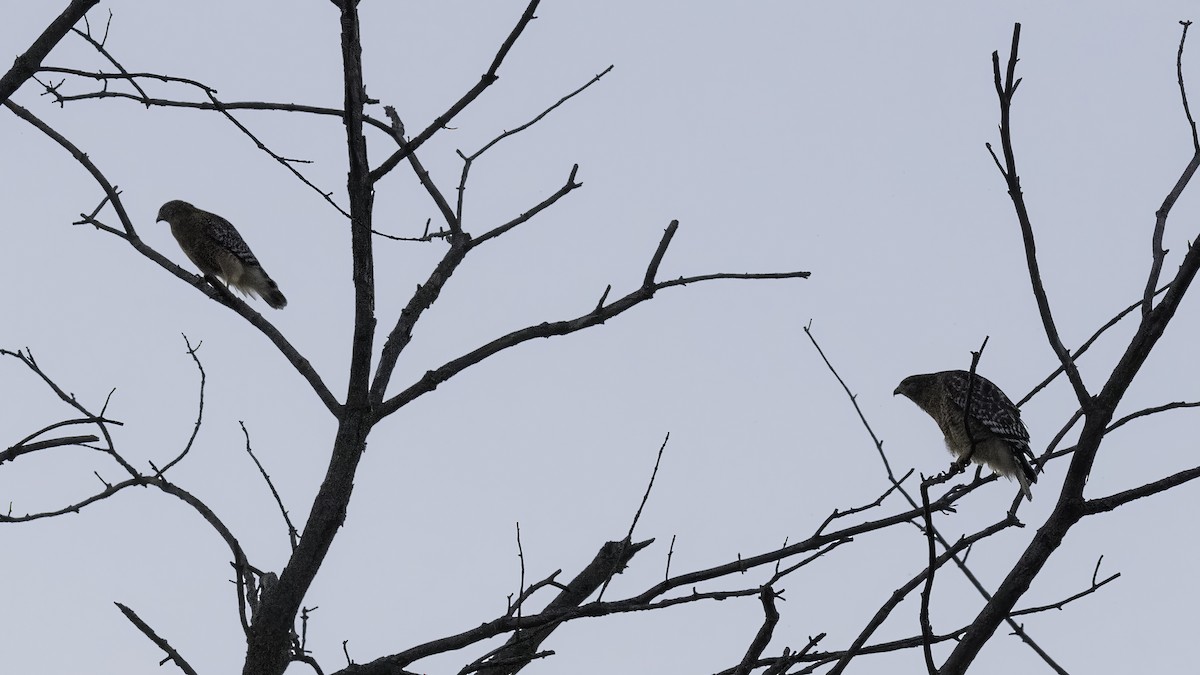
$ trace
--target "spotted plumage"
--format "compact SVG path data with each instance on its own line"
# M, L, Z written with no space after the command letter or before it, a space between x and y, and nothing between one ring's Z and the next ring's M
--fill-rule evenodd
M273 308L280 309L286 306L287 301L275 282L271 279L236 229L230 222L215 214L199 209L184 201L175 200L165 203L159 210L157 220L169 222L173 235L186 255L205 276L219 278L229 286L251 297L260 296Z
M893 393L905 395L933 418L943 433L947 447L956 457L962 458L969 454L974 462L986 465L998 474L1017 479L1026 498L1032 500L1030 485L1036 481L1036 474L1029 460L1033 458L1028 431L1020 418L1020 411L996 385L976 373L973 378L968 371L956 370L910 376L904 379ZM968 426L963 421L969 388L971 392Z

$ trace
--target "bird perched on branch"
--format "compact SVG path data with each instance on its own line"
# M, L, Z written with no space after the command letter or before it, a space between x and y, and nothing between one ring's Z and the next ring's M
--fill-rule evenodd
M982 376L958 369L929 374L913 375L904 379L893 393L906 396L933 418L943 433L948 450L960 459L971 458L975 463L985 464L999 475L1017 479L1026 498L1032 500L1030 485L1036 481L1036 474L1029 460L1033 457L1027 429L1020 419L1020 411L996 385ZM970 419L964 425L964 410ZM969 388L971 400L969 408L967 402Z
M283 309L288 302L275 282L271 279L236 229L230 222L217 215L197 208L182 200L172 200L161 206L156 221L168 221L173 235L186 255L211 282L218 277L229 286L249 296L260 296L274 309Z

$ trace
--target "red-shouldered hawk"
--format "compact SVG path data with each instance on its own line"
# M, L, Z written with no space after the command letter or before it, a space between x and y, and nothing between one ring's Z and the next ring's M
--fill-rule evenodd
M157 221L167 221L173 235L188 258L208 277L218 277L228 285L249 296L261 296L271 308L282 309L288 302L274 281L270 278L241 236L231 223L218 215L199 209L182 200L172 200L164 204L158 212Z
M1036 481L1036 474L1029 460L1034 456L1029 444L1029 433L1020 418L1020 411L996 385L975 373L973 384L969 384L971 376L968 371L954 370L906 377L893 394L903 394L933 418L943 433L948 450L960 459L972 451L972 439L975 443L972 461L986 465L999 475L1017 479L1026 498L1032 500L1030 485ZM969 385L972 389L969 414L970 434L966 429L963 420Z

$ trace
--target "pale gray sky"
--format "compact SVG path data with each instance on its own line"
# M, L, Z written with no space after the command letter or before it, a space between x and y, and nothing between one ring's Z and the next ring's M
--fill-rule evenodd
M1018 399L1055 366L1035 310L1012 206L983 143L998 140L990 52L1007 53L1014 20L1024 23L1014 137L1046 282L1065 342L1073 347L1142 292L1154 212L1192 153L1173 66L1181 26L1192 3L997 3L631 2L601 3L545 2L487 93L420 153L446 192L458 184L459 157L523 122L612 63L615 69L589 91L478 160L468 186L465 229L476 233L511 218L559 188L576 162L583 188L469 259L419 326L392 389L506 331L587 312L608 283L618 295L635 288L668 221L681 220L661 275L810 269L805 281L719 282L665 291L651 302L586 333L523 345L476 366L381 424L371 438L346 525L310 594L309 645L328 673L343 666L342 640L359 663L496 618L519 581L513 523L520 521L528 578L574 574L606 540L624 537L664 434L672 438L638 534L657 540L608 591L614 598L640 591L662 576L668 542L677 535L672 571L701 568L808 536L831 510L869 502L887 485L870 438L800 329L809 321L900 469L933 474L949 464L935 425L892 390L905 374L969 366L970 351L991 336L979 370ZM260 568L279 569L289 547L273 501L243 449L240 419L299 524L324 473L334 422L301 378L255 329L105 234L72 225L102 194L74 159L10 113L0 117L6 241L0 248L0 348L30 347L45 371L96 409L115 386L109 415L126 423L115 438L131 461L162 463L180 450L194 422L198 378L180 333L197 342L208 378L204 428L174 479L213 506ZM117 613L113 600L132 606L203 673L237 672L244 654L225 546L191 510L149 490L127 492L74 516L0 529L1 670L17 673L159 673L160 652ZM233 220L290 300L285 312L262 309L342 396L353 300L345 219L216 114L105 100L55 106L30 82L13 97L79 145L118 186L146 242L191 269L155 213L161 202L181 198ZM1026 629L1070 672L1178 672L1192 660L1198 543L1189 533L1198 490L1192 484L1078 526L1019 606L1057 601L1086 587L1098 556L1120 581L1061 611L1026 618ZM341 105L337 11L329 2L115 2L92 11L95 28L114 10L108 46L128 69L188 77L216 87L222 99ZM367 2L361 4L367 91L419 130L478 80L525 4L517 1ZM558 655L529 667L529 673L710 672L737 664L762 617L754 598L571 623L546 644ZM866 536L791 578L770 655L827 631L822 649L844 648L889 593L924 566L925 540L913 529ZM1131 425L1106 442L1088 490L1105 495L1195 464L1195 413L1179 411ZM76 449L0 467L0 503L18 513L54 508L92 492L112 465ZM314 160L301 171L344 205L344 129L337 119L244 111L236 116L281 155ZM1129 394L1124 410L1199 397L1195 306L1188 302ZM71 413L12 359L0 361L0 447ZM442 252L442 245L377 242L378 313L383 331ZM1052 507L1065 467L1051 464L1022 515L1028 527L990 539L970 556L976 572L994 588ZM400 168L378 186L376 228L413 237L436 211L410 173ZM0 22L2 52L22 52L64 3L11 4ZM1017 487L1001 481L939 522L950 536L999 519ZM939 575L933 623L942 632L972 618L982 602L952 571ZM1069 387L1059 382L1023 410L1038 450L1074 411ZM1045 672L1040 660L1015 639L998 633L972 672ZM1196 197L1185 195L1167 228L1168 273L1195 235ZM1132 329L1118 328L1081 363L1085 379L1098 385ZM107 69L81 39L67 38L45 65ZM920 652L862 659L854 672L922 672ZM883 639L918 633L917 603L905 603L876 636ZM418 672L454 672L474 654L415 663ZM146 85L154 97L200 100L188 87ZM1185 59L1200 101L1200 43ZM375 165L391 150L382 135L368 133Z

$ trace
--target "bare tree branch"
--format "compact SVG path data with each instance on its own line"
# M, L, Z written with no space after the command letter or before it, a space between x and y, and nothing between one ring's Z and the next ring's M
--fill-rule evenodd
M828 368L849 398L862 424L871 438L883 464L888 480L894 485L898 486L899 482L895 477L889 461L883 449L883 443L874 432L857 402L857 397L848 386L838 373L816 340L811 330L812 324L811 318L809 322L803 329L806 335ZM915 502L910 502L915 507Z
M183 335L188 354L191 356L199 372L200 377L197 418L190 436L185 446L178 456L169 462L162 469L156 470L159 477L184 458L191 449L200 429L203 418L205 384L206 378L204 369L196 353L200 346L192 347L187 337Z
M1090 586L1086 589L1057 602L1045 605L1033 607L1012 612L1010 618L1023 615L1033 614L1050 610L1061 610L1068 604L1094 593L1104 586L1120 577L1120 573L1113 574L1102 580L1098 580L1099 569L1103 556L1097 562L1092 577Z
M419 287L399 314L396 324L385 340L371 387L370 398L377 411L383 402L387 388L399 357L411 340L413 331L421 316L439 297L442 289L464 258L469 250L466 244L460 239L452 242L442 259L431 273L426 282ZM391 413L376 412L377 420Z
M428 171L419 160L414 151L408 151L408 159L415 174L443 216L451 233L457 236L462 234L461 222L441 191L434 183ZM392 123L391 131L394 140L402 149L407 149L408 143L404 136L404 126L393 106L385 106L385 112Z
M905 524L920 516L922 510L918 508L828 533L814 535L800 542L712 567L669 577L637 594L621 600L606 602L597 601L579 605L574 600L556 605L562 595L539 613L515 617L511 608L505 615L470 630L413 647L399 653L339 671L340 675L394 675L413 662L433 655L457 650L506 633L521 631L521 638L511 637L509 644L526 656L536 649L538 631L551 631L559 625L575 619L629 612L650 611L702 601L757 596L761 590L760 586L729 591L701 592L694 589L699 584L741 574L800 554L818 552L794 567L799 567L859 535ZM950 548L954 552L1010 526L1014 521L1006 521L972 535ZM613 541L606 544L618 553L617 560L626 560L651 541L637 543ZM970 486L953 494L944 495L930 505L936 512L950 509L955 501L971 491ZM604 559L612 559L604 547L589 567L593 569ZM693 588L689 594L673 597L662 597L679 588ZM773 583L788 572L777 572L769 583ZM618 566L607 571L610 575L620 570ZM505 654L505 659L520 654ZM575 588L577 584L573 582L566 588Z
M475 160L501 141L529 128L545 117L551 112L588 88L613 69L611 64L605 70L598 74L585 84L563 97L529 121L513 129L505 131L473 153L469 155L464 154L461 150L456 152L463 160L463 166L457 191L458 197L455 212L455 218L460 224L462 220L466 185L470 170ZM571 177L575 178L573 169Z
M761 590L759 596L764 610L764 621L748 648L743 660L733 671L733 675L750 675L754 665L770 642L775 628L779 620L780 615L775 605L776 593L770 586L764 586Z
M1177 52L1176 66L1177 78L1183 107L1191 132L1194 151L1193 156L1155 214L1156 220L1151 239L1152 261L1142 304L1142 316L1147 316L1152 308L1153 290L1158 285L1163 264L1168 251L1162 247L1166 223L1172 208L1200 165L1200 138L1197 134L1197 127L1190 110L1184 78L1182 60L1186 38L1191 21L1180 21L1183 28Z
M1072 362L1076 362L1095 342L1101 336L1108 330L1119 323L1121 319L1128 315L1138 308L1143 306L1144 300L1138 300L1116 314L1107 322L1098 328L1071 356ZM1054 371L1017 402L1016 406L1020 408L1028 402L1038 393L1046 387L1055 379L1064 372L1063 366L1059 365ZM1153 296L1156 296L1164 292L1169 288L1169 284L1161 287L1154 291Z
M1071 359L1070 353L1062 343L1055 324L1039 269L1032 226L1018 176L1013 148L1010 118L1012 99L1021 80L1015 78L1020 32L1020 23L1014 25L1011 51L1006 74L1002 77L998 52L993 52L992 56L995 85L1000 104L1001 119L1000 130L1004 161L1001 172L1008 186L1009 195L1013 203L1024 241L1027 265L1034 294L1045 331L1051 347L1057 356L1071 383L1081 407L1085 408L1090 404L1091 396L1088 392L1080 374Z
M100 40L96 40L91 33L90 23L85 15L83 19L87 30L81 31L76 28L70 29L91 45L122 74L128 74L125 68L108 51L105 46L113 18L113 14L110 8L105 26L104 34ZM129 79L130 83L142 97L148 96L135 79Z
M189 675L198 675L197 671L163 638L161 637L131 609L122 603L116 602L117 607L130 622L167 654L167 659L173 662L185 673Z
M100 415L93 414L71 394L66 392L45 372L38 366L30 351L16 352L0 349L0 356L9 356L17 359L40 378L55 394L63 402L80 413L89 422L95 424L97 429L104 441L104 447L99 449L108 455L121 466L122 470L131 476L138 476L139 472L117 452L107 426L109 424L121 425L121 423L106 419L102 410Z
M14 92L37 72L42 62L49 53L66 35L69 30L93 7L98 4L98 0L72 0L61 14L53 20L25 52L17 56L12 67L0 78L0 102L6 103Z
M972 544L998 532L1018 524L1011 516L967 537L962 538L935 559L934 564L923 570L894 592L888 601L884 603L829 672L829 675L840 675L853 658L857 656L870 637L903 599L927 578L933 571L953 558L957 554ZM922 634L921 644L933 640Z
M626 538L631 540L643 510L647 502L654 485L655 479L659 470L664 451L670 438L670 433L668 432L658 450L655 463L646 489L632 521L628 532Z
M1138 498L1160 492L1200 476L1200 471L1192 469L1117 495L1099 500L1085 501L1083 494L1099 448L1116 407L1169 324L1200 267L1200 247L1190 247L1169 287L1157 305L1143 315L1137 330L1098 395L1093 398L1079 396L1084 418L1083 428L1066 474L1061 496L1053 511L989 601L984 606L942 666L941 674L949 675L965 672L1001 621L1010 615L1014 606L1074 524L1088 514L1110 509ZM1012 74L1017 58L1016 50L1019 36L1019 23L1014 32L1007 91L1011 100ZM1070 377L1074 367L1058 353ZM1004 91L1000 91L1003 112L1007 109ZM1011 158L1011 146L1005 145L1006 157ZM1007 126L1007 116L1002 113L1002 127ZM1002 128L1002 138L1009 138L1008 132ZM1020 218L1025 231L1028 221ZM993 54L993 62L998 65L998 56ZM1036 276L1035 268L1031 267L1031 275Z
M653 297L659 289L713 279L774 279L807 278L810 272L796 272L769 274L713 274L694 277L682 277L671 281L654 282L655 275L678 224L675 220L664 233L647 269L642 286L625 296L606 305L599 306L588 313L573 319L527 327L498 338L425 374L421 379L403 391L377 405L375 411L375 420L383 419L413 400L429 392L458 373L496 353L533 339L568 334L602 323ZM381 395L386 385L380 386L378 376L372 392ZM442 265L450 265L445 258ZM385 363L381 356L381 366Z
M38 72L64 74L101 81L127 81L141 92L140 80L148 80L185 85L197 88L204 92L218 93L218 89L192 79L146 72L131 73L123 70L117 73L85 71L79 69L56 67L41 67ZM51 87L49 92L59 104L83 100L113 98L129 99L148 107L172 107L202 110L219 111L218 105L210 101L188 101L148 97L141 94L107 90L87 92L82 94L66 95ZM239 101L227 102L221 101L219 106L226 111L244 110L293 112L336 117L342 120L346 116L343 109L292 103L261 101ZM392 130L388 123L365 114L362 122L392 136Z
M260 472L277 504L288 531L288 535L292 550L296 549L299 534L291 520L288 512L271 478L253 451L248 432L244 422L238 421L245 438L245 449Z
M583 185L575 181L579 166L574 164L565 184L557 191L532 208L513 219L487 232L469 243L469 248L473 248L508 231L532 218L542 211L555 203L567 194Z
M70 436L33 442L20 442L0 452L0 464L13 460L22 455L56 447L79 445L99 441L98 437L94 435L83 435L81 436Z
M291 632L302 602L344 521L354 485L354 478L372 426L372 402L370 396L371 359L374 351L375 315L375 290L372 225L373 190L362 117L367 97L364 89L360 27L356 4L343 3L339 17L343 71L345 120L348 161L347 189L351 216L350 228L351 272L354 288L354 320L345 405L337 412L338 426L326 474L314 499L299 542L273 588L264 591L248 637L243 675L282 675L290 660Z
M138 83L139 79L154 79L166 82L179 83L198 88L210 100L210 104L203 108L218 111L236 128L253 142L257 148L265 153L295 176L299 181L317 193L338 212L348 218L349 214L332 199L332 193L321 189L294 167L298 163L311 163L306 160L288 158L276 153L235 117L230 112L231 108L222 103L216 96L216 90L194 80L143 73L129 73L102 44L93 39L90 34L73 29L119 70L119 75L99 72L94 73L72 69L50 67L39 69L43 72L62 73L99 80L106 83L110 80L126 80L137 90L137 96L105 91L72 96L62 95L57 88L45 84L45 90L61 105L69 101L116 96L132 98L141 102L148 108L155 104L164 105L169 104L150 99Z
M1092 515L1110 511L1135 500L1154 495L1191 481L1200 478L1200 467L1193 467L1141 486L1120 492L1109 496L1087 500L1083 505L1084 515Z
M410 153L416 150L426 141L439 131L498 79L498 69L517 40L531 21L535 18L534 13L541 0L531 0L515 26L497 52L490 67L477 84L457 101L445 112L434 120L427 128L409 141L406 148L402 148L394 153L378 167L370 173L370 182L375 183L389 172Z
M419 646L353 669L348 668L341 672L346 674L385 673L395 672L389 668L403 667L421 658L437 653L459 649L504 632L504 626L526 629L524 633L513 636L504 649L496 651L492 660L529 659L550 633L588 597L599 589L606 579L623 569L630 559L654 540L640 542L607 542L592 560L540 614L533 617L503 617L472 630ZM478 672L492 674L505 671L512 663L503 663L494 672L485 667Z

